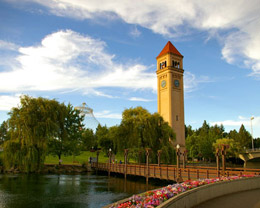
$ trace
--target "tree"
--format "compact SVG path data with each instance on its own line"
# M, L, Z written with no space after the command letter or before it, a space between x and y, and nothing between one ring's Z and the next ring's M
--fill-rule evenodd
M151 151L150 157L152 162L157 162L157 151L162 148L162 161L167 162L173 162L175 156L173 146L170 144L169 139L172 141L175 140L175 135L171 127L163 119L158 113L151 114L145 109L141 107L137 107L124 110L122 115L122 119L121 123L119 127L119 140L117 141L118 145L118 151L122 151L127 148L133 151L141 150L145 153L145 148L151 148L152 152Z
M242 124L240 128L238 133L236 133L238 134L232 133L235 134L234 139L233 137L234 141L235 141L239 144L239 148L242 149L246 148L246 149L251 147L251 143L252 139L251 135L245 128L243 124Z
M223 138L221 139L217 139L215 143L214 142L213 146L215 150L215 152L217 148L221 149L221 146L224 145L228 146L227 151L227 157L238 157L238 156L241 151L240 147L239 149L239 144L232 139L227 138Z
M96 132L96 136L98 144L102 149L103 151L107 153L108 156L108 152L110 148L113 149L113 142L109 137L109 131L107 127L108 126L101 126L100 123L97 127Z
M194 134L194 130L192 130L192 126L191 125L187 126L185 124L185 137L186 139L189 135L190 136Z
M217 126L219 125L210 126L205 120L202 125L198 130L192 131L191 126L190 128L186 128L186 132L188 132L188 135L186 139L186 146L188 150L188 153L189 157L194 158L209 160L213 160L215 157L213 146L212 146L214 142L218 139L222 138L224 135L224 129L223 125Z
M79 154L80 149L81 131L82 127L83 129L83 121L84 117L80 115L80 113L78 110L74 109L72 105L68 103L68 106L66 106L62 103L57 111L57 131L55 131L54 136L49 139L48 146L49 152L50 154L58 156L59 162L60 165L61 157L62 155L69 156L67 155L72 155L74 156Z
M93 147L95 150L97 147L97 143L95 135L92 129L90 129L86 128L88 129L83 129L81 139L81 150L85 151L89 151Z
M10 136L8 130L8 123L5 121L4 120L0 127L0 147L2 146L4 142L10 139Z
M58 128L56 121L57 119L57 110L60 106L58 102L54 100L50 100L43 98L34 98L27 96L22 96L20 99L20 106L16 108L13 108L9 114L10 118L8 119L10 136L10 140L6 141L4 145L4 163L6 168L14 167L26 172L39 171L44 162L48 139L51 137Z

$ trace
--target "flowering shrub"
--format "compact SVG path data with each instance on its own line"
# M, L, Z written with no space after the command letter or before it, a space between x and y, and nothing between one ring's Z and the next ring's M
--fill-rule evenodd
M223 177L212 179L202 179L193 181L191 180L186 181L182 183L178 183L171 185L155 190L146 192L138 195L134 195L130 197L128 201L120 204L116 203L109 207L112 208L152 208L156 207L167 200L180 193L182 193L186 191L203 185L210 184L222 181L227 181L234 180L247 177L253 177L253 175L244 175L242 176L237 176Z

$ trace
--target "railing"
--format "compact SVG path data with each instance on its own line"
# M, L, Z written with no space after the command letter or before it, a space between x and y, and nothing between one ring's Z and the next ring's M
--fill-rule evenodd
M260 148L256 148L252 149L246 149L246 153L253 152L260 152Z
M149 178L156 178L168 180L186 180L208 178L214 178L218 177L222 175L226 176L241 175L260 175L260 169L233 168L227 168L224 172L220 167L220 170L216 170L216 168L212 167L194 167L188 166L185 168L178 168L174 165L161 165L149 164L149 168L144 164L126 164L128 165L122 164L96 163L92 163L92 167L98 170L106 171L112 173L117 173L121 174L130 175L141 176Z

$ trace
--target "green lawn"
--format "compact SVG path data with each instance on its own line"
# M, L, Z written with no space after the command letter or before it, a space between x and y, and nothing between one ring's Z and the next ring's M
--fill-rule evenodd
M73 160L73 156L63 156L61 157L62 161L62 164L82 164L88 162L90 156L91 157L96 157L96 152L83 151L80 155L74 157L74 159ZM57 156L48 155L45 160L45 164L57 164L59 163L58 158ZM108 162L108 157L104 154L106 153L100 152L99 157L99 162ZM120 159L122 161L124 161L124 159L123 155L116 155L115 157L119 163Z

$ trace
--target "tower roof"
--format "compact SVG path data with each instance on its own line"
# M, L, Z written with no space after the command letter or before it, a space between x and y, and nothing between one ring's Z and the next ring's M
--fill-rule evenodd
M181 54L169 40L163 49L157 57L158 58L163 55L168 53L172 53L179 56L183 57Z

